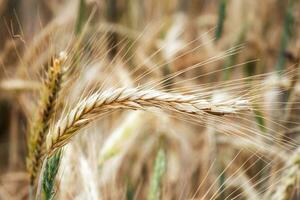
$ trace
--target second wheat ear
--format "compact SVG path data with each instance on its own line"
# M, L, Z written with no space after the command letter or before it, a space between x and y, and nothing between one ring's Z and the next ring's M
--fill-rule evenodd
M52 66L49 67L43 86L40 96L39 104L37 110L37 112L31 126L29 134L28 148L27 165L27 169L30 175L30 185L34 187L41 165L44 145L47 131L48 131L50 122L52 119L56 104L56 100L61 86L63 71L64 71L62 66L66 59L66 54L62 52L59 57L54 59Z
M236 100L220 103L212 103L193 95L185 95L162 92L157 90L144 90L137 88L121 88L117 89L113 89L102 92L97 92L79 102L75 107L57 122L53 130L50 130L47 136L46 142L47 150L47 154L50 155L57 149L65 145L79 130L87 125L97 117L113 110L122 109L145 110L151 108L157 108L164 111L175 112L180 114L192 116L197 118L201 118L207 115L220 115L233 114L242 111L249 110L250 108L247 100Z

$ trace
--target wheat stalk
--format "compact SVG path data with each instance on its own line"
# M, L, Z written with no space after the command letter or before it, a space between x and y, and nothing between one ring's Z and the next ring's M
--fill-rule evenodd
M66 59L65 54L61 53L59 58L53 60L53 65L49 67L46 79L41 94L40 104L38 110L35 120L34 120L30 129L28 145L27 169L30 175L30 185L33 186L36 180L38 171L39 171L41 164L43 148L45 140L46 133L48 130L50 121L55 107L56 101L57 96L60 89L61 82L63 70L62 67L62 62Z
M244 100L235 100L214 104L202 99L195 95L184 95L168 93L155 90L144 90L137 88L121 88L117 89L112 89L101 92L97 92L84 99L64 117L57 122L53 130L48 133L46 141L47 154L52 154L56 149L65 145L76 133L80 129L92 122L95 117L110 111L118 109L125 109L142 110L150 108L158 108L167 111L174 111L178 113L196 117L202 117L206 114L217 115L222 115L235 113L239 111L249 110L248 101Z
M162 199L162 188L161 190L162 184L162 180L164 175L166 171L167 163L166 154L164 149L161 145L157 153L154 165L154 170L153 174L151 178L150 189L148 196L148 200L157 200Z

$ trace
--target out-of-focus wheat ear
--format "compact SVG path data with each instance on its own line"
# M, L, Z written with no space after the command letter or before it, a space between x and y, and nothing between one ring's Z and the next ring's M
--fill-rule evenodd
M78 131L89 124L100 116L108 112L121 109L144 110L153 108L160 109L167 112L171 112L199 119L209 115L222 116L228 114L234 114L238 112L249 110L249 103L247 100L233 99L233 100L220 103L213 103L200 98L194 95L185 95L163 92L156 90L142 90L138 88L120 88L103 91L105 92L97 92L79 102L75 107L58 121L53 129L49 131L46 141L47 148L46 152L49 156L54 153L56 149L60 148L69 142L70 139L75 136Z
M61 150L59 150L51 157L47 158L44 170L43 169L42 180L42 186L41 199L44 200L52 200L55 193L54 189L55 183L55 178L57 174L60 164L60 162L62 154Z
M162 145L160 145L155 161L153 174L151 178L150 187L150 189L148 195L148 200L157 200L162 199L161 196L162 196L161 192L162 180L164 174L165 174L167 162L166 161L166 155Z
M298 178L299 178L300 164L300 148L298 148L293 155L285 167L286 168L283 173L281 177L281 179L279 183L275 188L275 193L273 193L272 200L288 200L292 199L294 193L293 191L295 190Z
M128 115L124 122L120 124L120 126L114 131L109 136L104 143L100 151L99 162L99 166L102 167L105 162L111 158L117 155L122 151L122 147L126 141L130 138L131 138L134 133L134 130L136 130L144 119L145 119L145 115L143 115L143 112L138 111Z
M48 68L47 76L42 89L39 102L39 105L33 121L30 125L28 145L28 155L26 160L27 164L27 169L29 173L30 177L30 186L33 187L35 186L38 173L41 166L42 157L42 153L46 135L53 112L55 107L57 96L59 92L62 80L63 69L62 65L66 58L65 52L60 54L60 57L53 60L53 65Z

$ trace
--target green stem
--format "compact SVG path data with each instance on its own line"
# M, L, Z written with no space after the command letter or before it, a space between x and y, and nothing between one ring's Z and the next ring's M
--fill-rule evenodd
M161 199L161 186L162 178L165 172L166 168L166 157L165 152L162 146L161 146L158 151L155 162L154 167L154 172L151 180L150 191L148 196L148 200L157 200Z
M294 20L292 6L292 2L294 1L289 1L285 16L283 30L281 38L281 41L280 45L279 54L276 66L276 70L279 72L280 72L285 69L284 68L286 62L286 58L285 53L288 46L289 40L290 40L292 36Z
M217 41L221 38L223 31L224 22L226 17L226 0L219 0L218 16L218 20L216 29L215 33L216 41Z
M225 80L225 81L230 79L231 69L232 68L228 68L232 66L236 63L237 55L238 54L234 54L230 56L225 60L225 61L223 73L223 80ZM248 24L249 23L245 22L233 45L234 46L240 45L240 44L244 42L248 28Z
M80 34L87 19L87 15L86 11L87 9L86 5L85 0L80 0L79 4L77 20L76 21L76 26L75 31L76 35L79 35Z

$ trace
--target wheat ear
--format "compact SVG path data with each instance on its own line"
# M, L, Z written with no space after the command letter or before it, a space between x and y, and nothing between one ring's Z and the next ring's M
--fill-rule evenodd
M30 175L30 185L33 186L36 180L38 171L40 169L42 157L43 148L47 131L48 131L49 125L50 120L56 103L56 99L60 88L63 70L62 67L62 63L66 58L64 53L61 53L59 58L53 60L53 65L49 67L44 85L42 90L40 99L40 103L37 114L34 120L30 129L28 145L27 169Z
M120 88L118 89L113 89L102 92L97 92L84 99L64 117L57 122L53 130L48 133L46 141L47 151L48 154L52 154L56 149L61 147L67 143L76 133L80 129L93 121L95 117L110 111L118 109L126 109L143 110L149 108L157 108L166 111L174 111L181 114L189 115L195 117L202 117L206 114L219 115L234 113L244 110L249 110L248 103L246 100L236 100L215 104L209 102L205 100L201 100L198 96L167 93L155 90L144 90L137 88Z
M55 194L54 190L55 182L55 178L58 172L61 160L62 152L63 151L57 151L51 158L46 160L45 167L45 168L43 171L42 189L41 198L43 200L49 200L53 199L54 194Z

